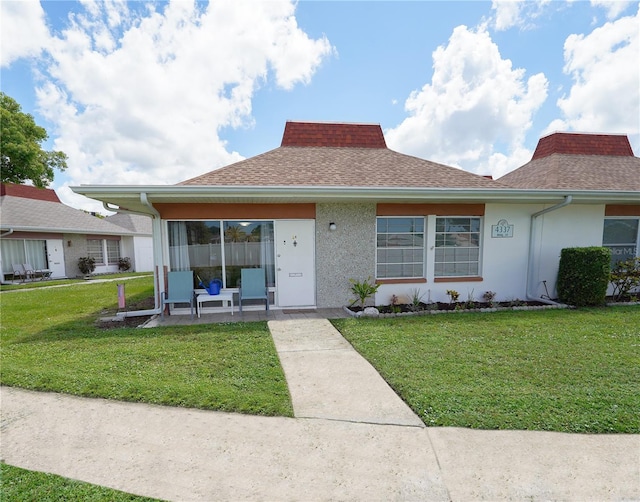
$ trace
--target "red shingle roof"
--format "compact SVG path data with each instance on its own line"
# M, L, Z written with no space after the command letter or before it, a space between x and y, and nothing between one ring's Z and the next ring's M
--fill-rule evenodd
M50 189L43 189L32 186L6 183L2 183L0 186L0 196L4 196L6 195L16 197L52 202L61 203L55 191Z
M532 158L534 160L554 154L587 155L628 156L633 157L634 155L628 139L626 135L585 134L569 133L562 133L558 132L540 139Z
M622 135L581 134L555 133L540 140L531 161L523 166L505 175L498 180L503 185L514 188L538 189L601 190L624 191L640 191L640 158L635 157L627 137Z
M375 124L311 123L287 122L281 147L225 167L179 183L181 185L256 186L379 187L456 188L495 188L496 182L466 171L395 152L387 148L380 125Z
M369 148L386 148L385 140L380 125L376 124L319 123L311 122L295 122L287 121L285 128L281 146L300 147L346 147Z

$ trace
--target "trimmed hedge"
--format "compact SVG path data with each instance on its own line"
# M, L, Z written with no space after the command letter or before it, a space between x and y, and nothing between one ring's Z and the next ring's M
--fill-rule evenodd
M557 282L558 295L561 302L580 307L585 306L599 306L605 304L606 294L610 276L610 266L611 254L609 249L604 247L585 247L583 248L566 248L561 250L561 254Z

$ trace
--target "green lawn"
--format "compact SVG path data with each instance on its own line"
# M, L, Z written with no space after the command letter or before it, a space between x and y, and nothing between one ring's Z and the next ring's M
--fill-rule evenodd
M381 319L335 319L334 324L359 352L367 358L428 426L454 426L488 429L514 429L601 433L640 433L640 306L599 309L506 312L486 314L459 314Z
M31 471L0 463L0 491L2 495L1 500L8 502L28 501L49 502L69 501L116 502L151 502L157 500L128 494L123 492L61 477L56 475Z
M285 378L266 323L242 323L222 325L201 325L144 329L124 328L105 330L95 325L97 318L116 311L117 301L116 282L106 283L82 283L68 287L1 293L0 300L2 308L1 339L1 383L5 385L86 396L267 415L292 416L292 408ZM153 278L146 277L126 280L126 294L129 305L153 295Z

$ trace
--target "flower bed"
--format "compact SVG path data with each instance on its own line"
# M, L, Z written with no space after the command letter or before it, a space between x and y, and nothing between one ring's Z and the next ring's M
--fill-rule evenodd
M492 312L512 310L537 310L569 308L569 306L561 304L552 305L540 302L515 300L508 302L495 302L491 303L477 302L458 302L450 303L436 302L428 304L422 303L416 306L408 304L390 305L363 308L354 306L344 307L344 310L350 315L354 317L390 317L420 315L474 312Z

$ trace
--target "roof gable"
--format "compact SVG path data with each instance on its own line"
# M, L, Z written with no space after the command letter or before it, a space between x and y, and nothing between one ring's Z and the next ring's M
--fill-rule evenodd
M319 122L296 122L288 121L285 126L281 147L341 147L364 148L386 148L386 143L380 125L376 124L323 123Z
M178 185L265 187L269 186L342 187L471 188L494 188L497 182L463 170L392 151L386 147L381 127L373 124L315 123L287 122L281 147L222 168L182 182Z
M531 161L523 166L500 178L499 182L510 188L539 189L607 190L618 191L640 191L640 158L635 157L627 137L622 135L582 134L555 133L540 140Z
M0 196L10 196L44 201L61 203L55 191L51 189L38 188L33 186L7 183L2 183L0 186Z
M563 133L557 132L540 139L533 155L532 160L543 158L553 154L586 155L625 156L634 156L630 143L626 135L585 134L575 133Z

